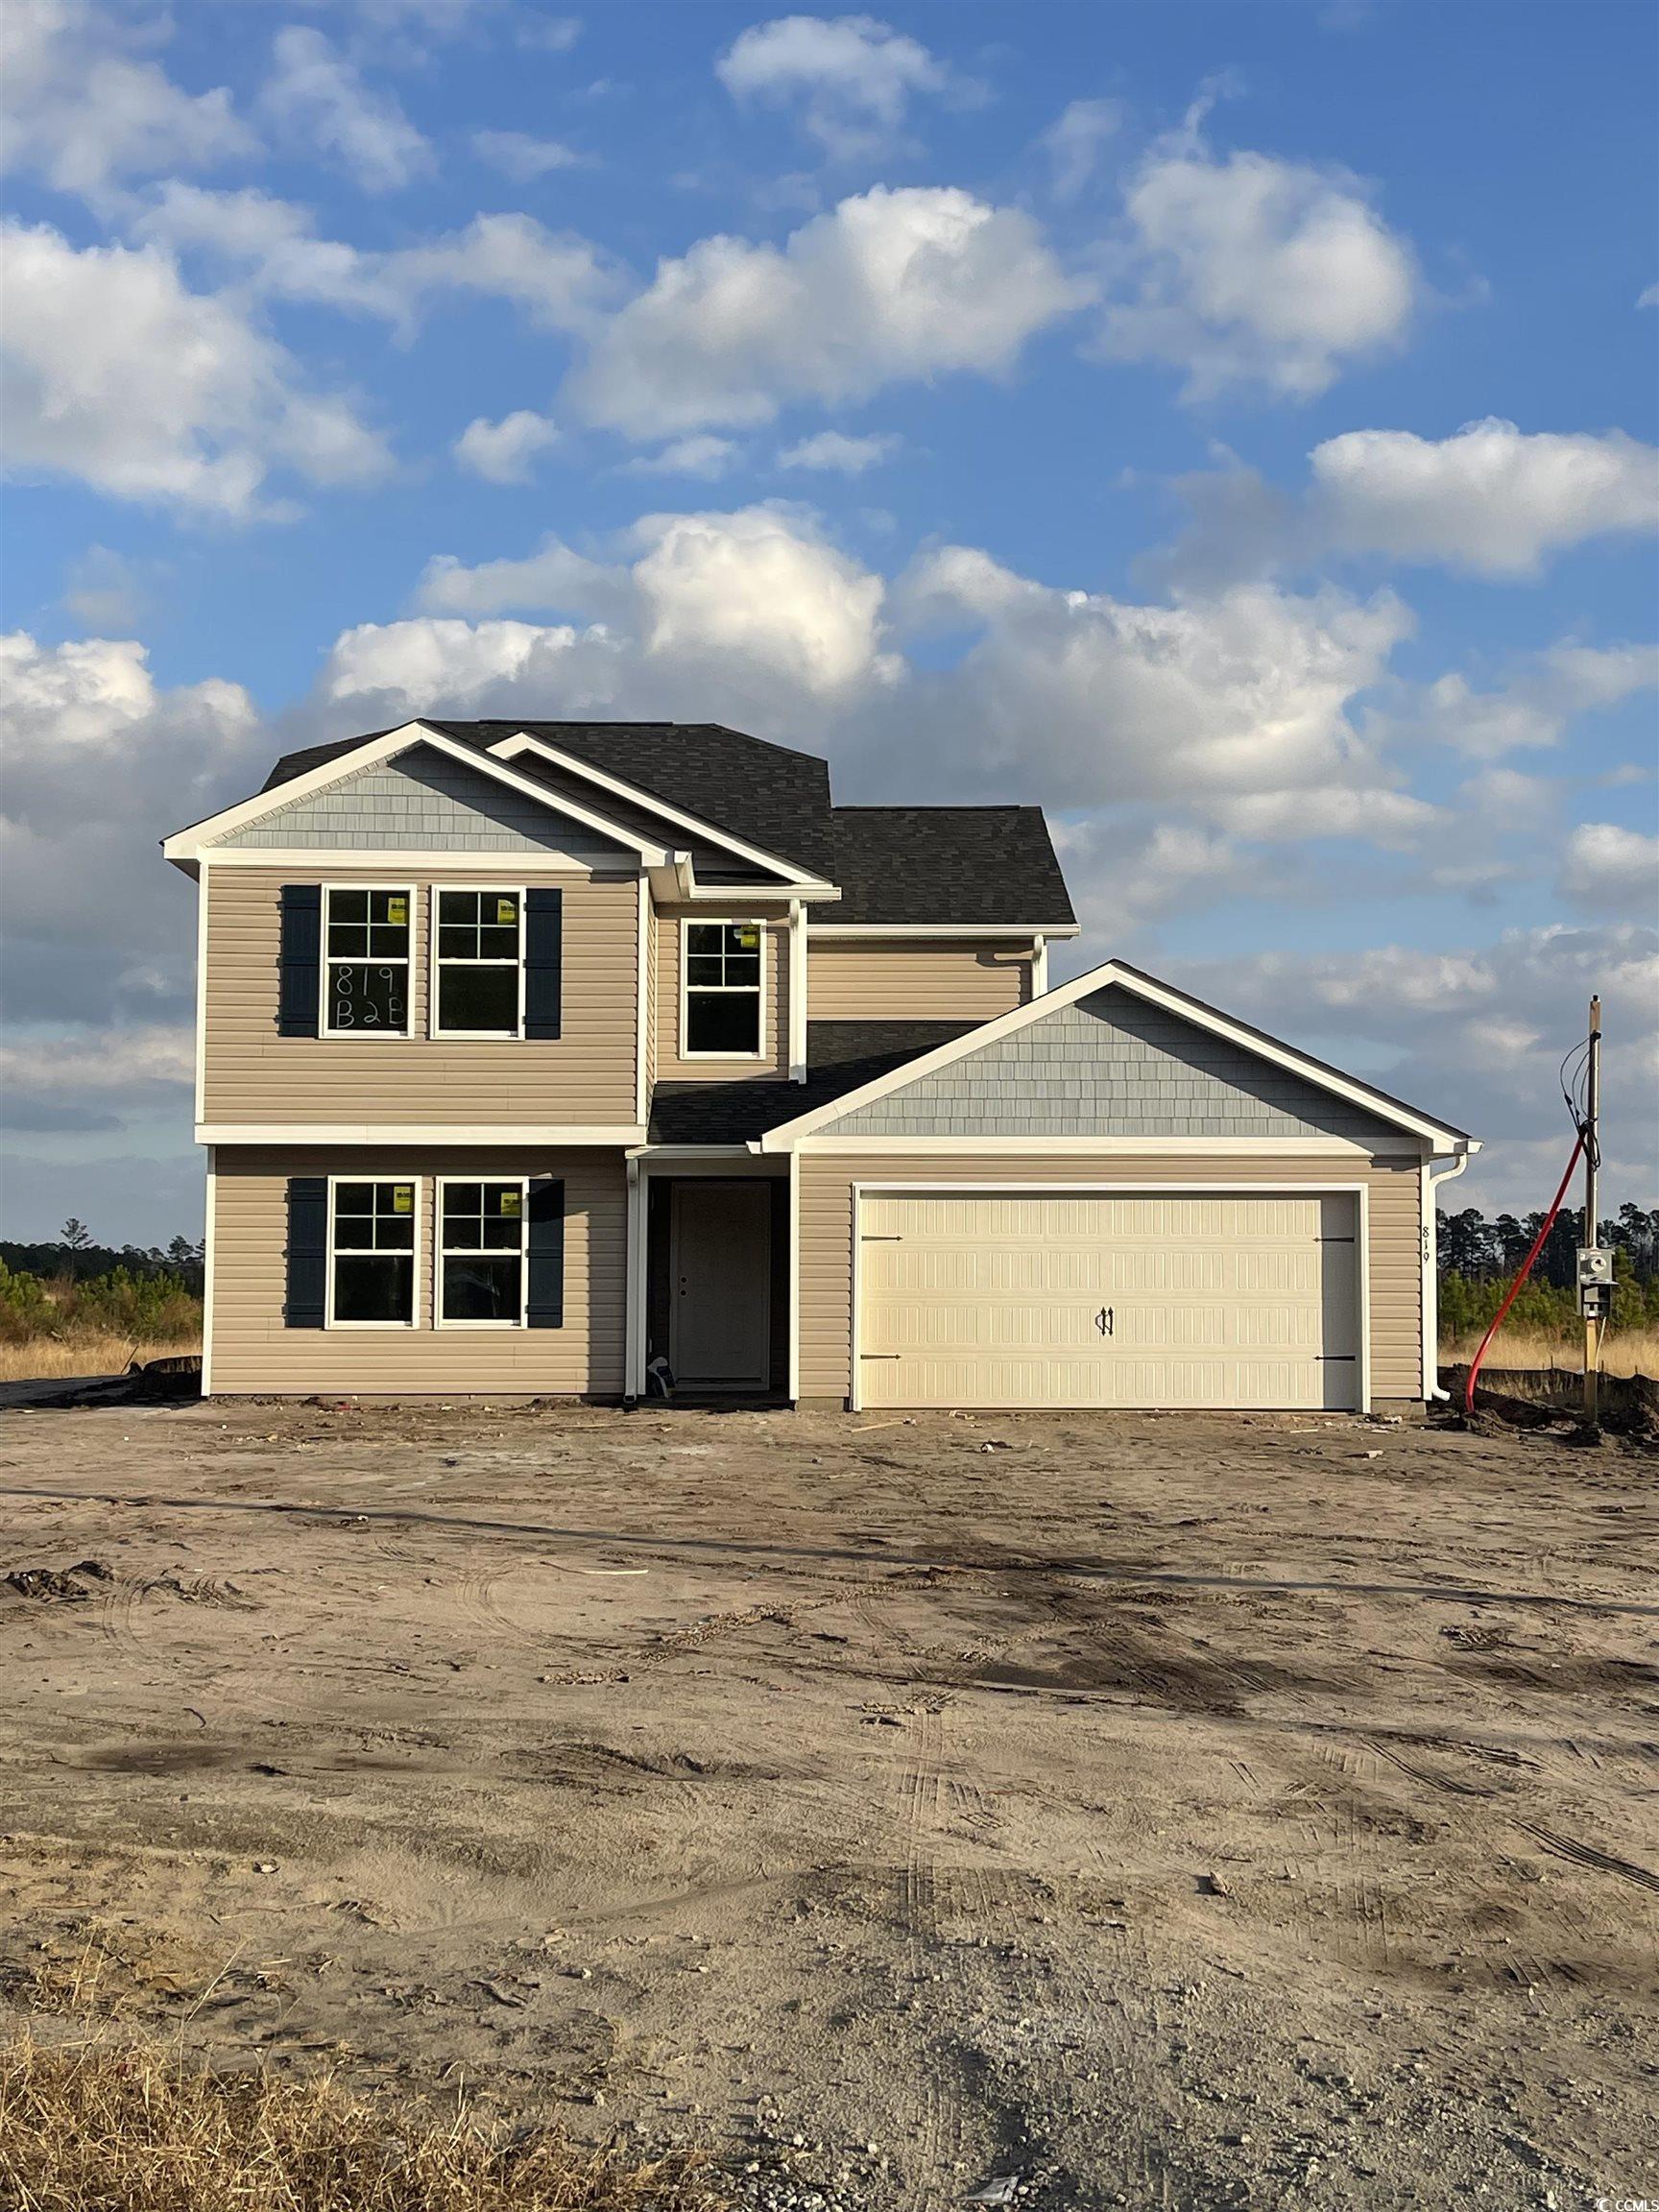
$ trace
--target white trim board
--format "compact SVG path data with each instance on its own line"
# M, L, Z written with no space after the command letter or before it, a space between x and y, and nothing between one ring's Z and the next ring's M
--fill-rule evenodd
M1478 1141L1433 1121L1357 1080L1339 1074L1290 1046L1255 1031L1118 961L1110 960L809 1112L774 1127L758 1140L760 1149L782 1151L847 1116L1086 997L1116 986L1309 1081L1312 1085L1446 1150L1479 1150ZM1027 1146L1040 1152L1046 1147L1039 1139Z
M209 1146L205 1178L203 1302L203 1345L201 1397L205 1398L211 1394L211 1384L215 1287L215 1220L217 1197L217 1176L216 1150Z
M1042 1159L1080 1156L1121 1158L1170 1156L1203 1159L1227 1157L1260 1159L1296 1157L1337 1158L1414 1166L1424 1155L1419 1151L1384 1154L1354 1141L1330 1136L1253 1138L1079 1136L1075 1137L841 1137L823 1135L801 1139L789 1151L816 1158L830 1156L889 1156L970 1158L985 1155ZM764 1139L752 1141L752 1149L762 1150Z
M521 1145L548 1148L614 1147L633 1150L643 1143L646 1132L642 1124L600 1125L528 1125L444 1124L230 1123L198 1123L195 1132L195 1142L222 1146L273 1145L302 1146L346 1145L461 1147L477 1150Z
M508 761L528 751L539 755L551 764L592 783L608 794L730 852L784 878L782 886L824 883L824 878L679 808L632 784L559 749L544 739L523 731L493 742L489 749L493 755Z
M1008 939L1026 940L1074 938L1081 933L1081 924L862 924L813 923L812 933L814 939Z
M511 873L537 880L646 880L642 870L618 854L616 864L591 863L557 853L477 847L438 851L422 849L350 848L336 846L204 848L199 863L179 864L206 866L209 857L214 868L250 867L316 872L324 868L333 876L358 869L376 871L416 870L422 878L462 871L472 874L497 860Z
M851 1280L849 1355L849 1410L862 1411L859 1347L861 1341L860 1219L864 1194L928 1197L948 1193L992 1196L1085 1195L1171 1196L1191 1193L1255 1197L1266 1194L1304 1196L1350 1195L1357 1201L1356 1244L1358 1335L1357 1410L1363 1415L1371 1410L1371 1317L1369 1250L1369 1187L1365 1182L1292 1183L1280 1186L1181 1179L1151 1184L1057 1180L1012 1186L991 1182L932 1182L914 1185L900 1181L855 1181L851 1184ZM1043 1408L1115 1411L1089 1401L1076 1407Z
M560 796L489 755L482 754L418 720L351 746L318 766L172 834L161 842L164 857L176 862L199 861L205 848L220 859L214 841L359 771L419 745L428 745L536 803L551 813L574 821L636 854L646 867L668 865L669 849L645 841L579 803Z

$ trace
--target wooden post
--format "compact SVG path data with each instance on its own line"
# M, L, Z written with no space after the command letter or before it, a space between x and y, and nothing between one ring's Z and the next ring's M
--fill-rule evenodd
M1586 1076L1585 1190L1583 1245L1592 1249L1598 1244L1598 1167L1599 1061L1601 1035L1601 1017L1599 996L1595 994L1590 1000ZM1586 1313L1584 1323L1583 1417L1592 1426L1599 1420L1599 1370L1601 1322Z

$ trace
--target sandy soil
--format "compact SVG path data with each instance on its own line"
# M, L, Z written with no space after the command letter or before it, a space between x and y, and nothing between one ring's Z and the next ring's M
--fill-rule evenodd
M653 2144L698 2136L770 2171L768 2144L857 2212L940 2212L1005 2176L1038 2207L1581 2205L1599 2194L1659 2198L1659 1688L1658 1460L1627 1448L1321 1420L814 1417L239 1405L0 1415L0 1571L56 1570L31 1593L0 1580L0 1985L12 2007L66 2006L95 1967L99 2006L174 2019L221 2060L319 2061L421 2091L464 2081L497 2105Z

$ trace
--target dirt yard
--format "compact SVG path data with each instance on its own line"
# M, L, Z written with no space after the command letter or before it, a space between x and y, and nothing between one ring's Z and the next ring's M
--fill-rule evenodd
M1659 1458L1626 1446L1291 1419L835 1417L221 1405L0 1415L0 1988L14 2013L171 2022L219 2062L317 2067L656 2147L693 2138L731 2155L743 2202L934 2212L974 2200L1048 2207L1586 2205L1598 2196L1659 2198Z

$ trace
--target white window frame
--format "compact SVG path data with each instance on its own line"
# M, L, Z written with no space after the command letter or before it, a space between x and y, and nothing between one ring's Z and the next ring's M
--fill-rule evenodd
M681 917L679 946L679 1058L684 1061L709 1061L751 1065L766 1062L768 924L763 918L742 914L700 914ZM688 1044L688 1014L690 988L688 980L688 931L693 927L709 926L721 927L754 926L758 932L757 1045L753 1052L692 1050ZM749 986L698 986L699 990L709 995L746 996Z
M328 1189L325 1321L325 1330L397 1332L420 1330L422 1308L422 1277L421 1261L423 1235L422 1179L417 1174L361 1171L328 1176ZM335 1317L336 1205L337 1187L346 1183L408 1184L413 1188L412 1273L409 1320L405 1321L356 1321ZM349 1251L359 1255L364 1248L356 1246Z
M435 880L428 888L428 1034L431 1039L472 1043L523 1041L525 1029L527 890L522 883ZM456 892L515 897L518 908L517 966L518 979L517 1027L511 1030L458 1030L440 1027L440 984L439 920L441 893ZM484 967L508 965L505 961L457 960L451 965Z
M319 990L319 1037L332 1041L391 1040L406 1041L415 1035L415 1002L417 926L417 887L411 883L325 883L322 884L321 949ZM406 956L405 1026L400 1030L386 1028L335 1029L329 1025L330 979L331 961L328 947L331 900L334 892L402 894L408 901L408 952Z
M529 1177L479 1173L436 1177L434 1210L434 1260L432 1308L434 1329L469 1331L521 1330L527 1327L529 1277ZM451 1256L445 1242L445 1191L448 1186L465 1184L492 1185L519 1188L520 1195L520 1302L517 1319L447 1319L444 1313L444 1283L446 1259ZM479 1251L455 1252L454 1257L466 1258L489 1256Z

